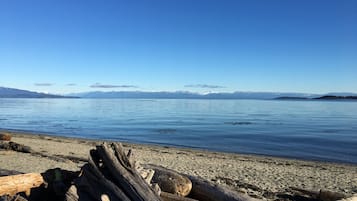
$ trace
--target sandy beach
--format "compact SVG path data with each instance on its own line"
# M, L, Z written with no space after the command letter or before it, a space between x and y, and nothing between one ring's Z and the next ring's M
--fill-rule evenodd
M277 194L289 191L289 187L293 187L316 190L323 189L350 194L357 194L357 166L352 164L344 164L308 161L270 157L227 153L213 152L201 150L160 146L123 143L123 145L127 150L132 149L136 160L144 164L154 164L163 166L177 171L183 173L202 177L215 183L227 186L235 190L252 196L257 198L270 199ZM0 150L0 168L4 169L20 171L25 173L34 172L43 172L48 169L57 167L68 170L79 170L88 157L89 152L95 145L103 142L93 140L61 137L32 133L15 132L7 131L13 136L12 141L31 147L36 153L24 153Z

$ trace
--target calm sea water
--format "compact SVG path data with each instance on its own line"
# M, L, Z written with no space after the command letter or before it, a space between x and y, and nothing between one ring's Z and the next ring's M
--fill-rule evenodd
M0 99L0 128L41 132L56 135L135 142L199 148L219 151L268 155L317 160L353 163L357 164L357 102L309 101L274 101L252 100L170 100L154 99L150 100L136 99Z

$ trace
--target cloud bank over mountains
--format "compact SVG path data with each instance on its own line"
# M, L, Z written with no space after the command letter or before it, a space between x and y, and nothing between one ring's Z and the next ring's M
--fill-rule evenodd
M215 85L203 84L189 84L191 85L186 85L183 87L190 88L205 88L214 89L223 88L227 88L224 86Z
M288 97L292 97L313 98L320 96L316 94L289 93L262 92L244 92L222 93L207 93L203 94L186 91L166 92L167 91L157 92L135 91L112 91L108 92L98 91L93 91L95 92L74 93L67 95L85 98L129 98L164 99L273 99L284 96Z
M132 85L116 85L106 84L96 83L89 86L92 88L138 88L138 86Z
M35 86L45 86L45 87L49 86L53 86L55 84L51 83L34 83Z

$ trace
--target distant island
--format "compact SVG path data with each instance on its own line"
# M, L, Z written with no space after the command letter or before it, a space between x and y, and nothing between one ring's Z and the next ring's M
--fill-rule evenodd
M278 97L274 99L278 100L357 100L357 96L341 96L329 95L326 95L322 96L313 98L299 97Z
M55 95L51 94L41 93L24 90L16 89L12 88L0 87L0 98L75 98L77 97L67 96Z
M321 97L315 98L313 99L322 100L357 100L357 96L336 96L330 95L326 95Z

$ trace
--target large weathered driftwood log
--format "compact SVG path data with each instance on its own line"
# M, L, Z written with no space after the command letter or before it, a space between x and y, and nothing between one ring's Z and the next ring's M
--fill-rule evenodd
M157 201L162 200L137 172L133 164L130 162L121 145L113 143L110 145L104 142L101 146L97 146L95 150L91 150L89 162L84 166L83 166L81 175L75 182L75 186L70 188L67 192L66 199L69 201L75 200L79 197L88 200L100 200L107 199L112 200L153 201Z
M17 175L7 176L0 177L0 196L7 195L15 195L15 194L20 192L24 192L28 193L31 189L32 188L38 187L42 184L44 183L43 177L38 173L28 173L26 174L21 174Z
M109 173L112 177L113 182L124 191L124 193L134 201L137 200L152 200L150 201L160 200L160 198L138 173L135 168L134 164L131 164L125 153L121 144L112 143L111 146L105 143L101 146L97 146L97 152L107 169L108 167Z

